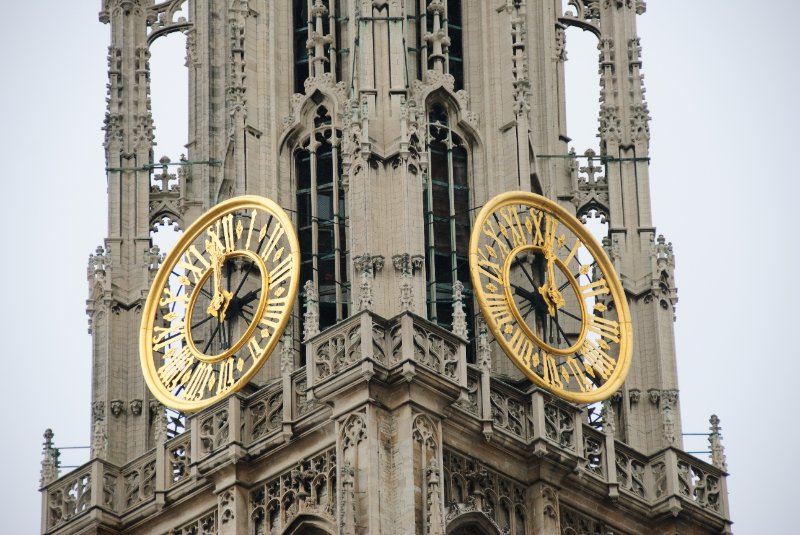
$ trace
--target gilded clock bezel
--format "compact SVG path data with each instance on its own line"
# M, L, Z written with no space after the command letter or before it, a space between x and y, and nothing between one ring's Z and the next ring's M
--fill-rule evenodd
M537 385L570 402L585 404L607 399L619 389L627 376L632 350L632 329L630 312L622 285L612 263L602 247L582 223L558 204L540 195L523 191L509 191L498 195L488 201L481 209L476 217L470 238L469 253L471 278L475 295L488 328L503 351L526 376ZM550 214L578 238L597 263L605 279L615 306L619 328L619 353L611 376L601 385L587 392L568 390L549 384L539 375L529 368L511 348L491 314L478 269L478 250L483 226L491 214L511 205L524 205ZM508 260L513 259L515 250L533 244L522 244L511 248L503 265L503 291L508 308L523 331L530 330L521 327L525 323L519 321L519 315L505 274L509 272ZM585 341L589 312L583 314L580 339L570 349ZM547 344L539 344L538 337L528 338L537 349L548 351L552 348ZM581 299L581 308L585 310L585 301Z
M145 380L152 394L164 405L181 412L192 412L201 410L238 391L260 370L279 342L289 320L299 289L300 256L299 243L293 223L284 210L275 202L267 198L254 195L247 195L232 198L213 206L190 225L162 262L152 284L143 308L139 339L140 362ZM168 284L170 274L186 252L212 223L228 213L259 209L275 218L284 231L284 235L289 244L291 258L291 273L287 291L281 298L286 300L283 311L272 335L255 363L227 390L198 401L187 401L175 397L159 379L153 356L152 346L153 334L163 288ZM270 290L267 268L260 266L262 278L262 296L259 308L262 316L269 300L267 294ZM247 332L237 341L240 349L252 337L260 318L255 316ZM228 357L214 356L207 360L192 355L200 362L218 362ZM234 249L225 256L234 256L248 250ZM187 304L184 317L191 311Z

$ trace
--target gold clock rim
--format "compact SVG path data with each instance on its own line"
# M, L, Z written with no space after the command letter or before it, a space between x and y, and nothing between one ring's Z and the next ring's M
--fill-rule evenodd
M539 347L546 347L549 353L566 356L573 354L579 349L585 338L588 330L588 326L586 321L582 319L581 324L581 331L576 343L565 349L561 349L555 348L546 342L540 339L530 328L521 316L519 311L515 304L509 284L504 283L504 293L509 304L509 308L523 331L529 338L534 340ZM561 271L568 274L571 288L573 289L580 304L582 318L586 317L587 313L585 301L580 296L580 290L574 277L569 276L568 270L563 269L564 263L558 257L553 260L559 267ZM543 249L540 247L528 244L524 244L513 248L509 253L503 267L503 272L504 280L508 281L511 260L523 249Z
M198 360L208 363L215 363L223 360L233 355L246 344L248 340L258 326L258 322L254 320L261 317L268 304L269 299L268 294L269 290L268 275L264 261L250 250L236 250L223 255L223 262L229 258L240 256L251 258L258 266L260 271L262 284L262 295L254 319L248 326L246 330L232 347L217 355L210 356L200 351L195 344L191 333L191 329L187 329L186 334L187 343L194 350L195 356ZM186 309L186 317L191 317L199 292L193 292ZM198 288L209 278L213 275L213 270L208 270L197 283Z
M474 292L487 325L503 351L522 372L537 385L569 402L584 404L602 401L612 396L621 386L627 376L632 352L632 328L631 317L624 289L612 263L599 243L576 217L555 202L543 196L531 192L521 191L509 191L497 195L484 204L476 217L470 238L469 250L470 272ZM615 304L620 332L620 348L617 363L611 376L603 385L589 392L573 392L547 384L536 374L529 370L511 350L495 322L491 320L491 316L488 312L488 305L476 266L478 262L478 247L481 229L489 214L511 204L523 204L541 209L554 215L582 241L599 265L605 277Z
M255 195L246 195L232 198L215 205L205 212L189 226L161 264L148 293L143 310L140 328L139 345L140 361L146 383L157 400L166 406L182 412L193 412L205 408L238 391L260 370L275 348L291 316L291 310L296 299L299 287L300 256L299 243L293 223L282 207L270 199ZM285 236L289 242L293 276L286 298L287 305L275 331L259 358L231 389L200 401L184 401L174 398L157 378L157 371L153 362L151 346L149 342L152 338L153 326L160 296L152 289L162 289L167 281L172 268L178 261L183 253L208 226L213 221L225 213L243 207L261 208L272 214L284 228Z

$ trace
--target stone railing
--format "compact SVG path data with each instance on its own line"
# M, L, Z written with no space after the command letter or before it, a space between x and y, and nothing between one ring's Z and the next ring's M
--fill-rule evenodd
M145 516L203 486L204 476L218 466L248 456L258 456L317 426L328 424L330 411L323 398L364 381L408 381L425 383L426 389L438 389L448 401L449 419L460 422L459 427L481 433L489 440L499 441L521 458L531 455L548 457L572 473L583 474L583 481L613 499L633 500L659 514L691 509L723 519L729 518L725 471L674 448L667 448L649 457L587 424L585 408L559 400L534 386L524 390L492 377L487 369L466 364L466 341L408 312L388 320L365 311L306 341L307 367L283 372L281 378L248 395L240 392L187 419L187 431L158 445L154 449L120 468L98 458L43 486L46 534L98 511L124 524ZM295 510L287 506L285 513L287 522Z
M442 328L411 313L405 313L388 320L382 318L366 310L307 340L307 387L311 393L310 399L317 399L352 381L355 374L368 380L375 376L390 381L395 377L402 377L408 380L419 372L425 372L445 381L459 389L461 402L467 402L467 373L465 340Z

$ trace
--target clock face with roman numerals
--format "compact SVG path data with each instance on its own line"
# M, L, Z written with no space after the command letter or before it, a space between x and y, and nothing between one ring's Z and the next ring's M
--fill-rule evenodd
M156 398L169 407L182 411L199 410L243 387L261 367L274 349L289 319L299 286L299 245L291 221L282 209L269 199L255 196L244 196L231 199L215 206L189 227L159 268L145 306L140 334L140 356L145 379Z
M608 398L620 387L627 373L632 348L630 315L623 289L610 261L601 247L580 221L552 201L529 192L507 192L494 198L481 209L472 232L470 244L470 266L472 282L482 314L497 343L520 370L536 384L569 401L580 403L590 403Z

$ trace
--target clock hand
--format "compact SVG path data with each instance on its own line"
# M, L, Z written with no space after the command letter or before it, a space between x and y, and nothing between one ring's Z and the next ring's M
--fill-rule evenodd
M224 255L217 245L207 239L205 245L213 264L214 294L207 309L207 313L216 317L219 315L221 320L224 321L226 309L232 297L232 293L223 289L222 284L222 277L221 270L224 259Z

